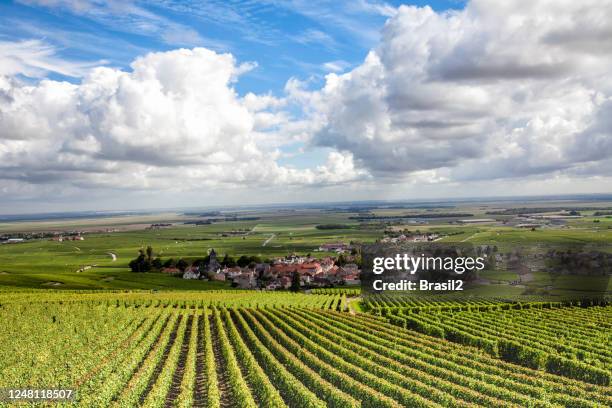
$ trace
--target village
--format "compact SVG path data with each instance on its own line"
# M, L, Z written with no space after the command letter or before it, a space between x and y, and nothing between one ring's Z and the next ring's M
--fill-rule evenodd
M359 277L360 273L358 256L351 252L351 246L339 242L338 244L322 244L317 251L334 252L339 256L329 256L318 258L293 254L267 262L251 263L246 266L235 266L222 265L214 249L210 251L205 262L192 265L186 268L182 275L182 279L192 279L216 281L230 281L233 287L248 289L278 290L295 288L299 279L299 287L304 289L320 287L328 287L360 284ZM162 272L172 273L177 271L168 269Z

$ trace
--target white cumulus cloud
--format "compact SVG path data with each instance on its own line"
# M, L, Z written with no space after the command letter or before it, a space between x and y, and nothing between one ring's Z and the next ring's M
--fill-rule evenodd
M295 80L286 87L294 99L303 104L310 119L311 144L352 152L357 166L367 169L377 176L400 179L422 171L434 171L432 179L465 180L484 178L508 178L555 173L570 173L589 168L597 172L609 167L592 163L609 163L612 157L612 127L609 119L612 96L612 1L580 1L538 0L499 2L472 0L460 11L435 12L428 7L401 6L384 27L380 44L370 52L361 65L343 75L329 74L322 89L309 92Z
M30 85L9 77L0 77L0 185L15 187L15 182L48 185L57 184L81 189L104 188L190 190L205 186L249 186L287 184L292 185L331 184L351 180L364 172L353 169L351 155L331 156L329 164L318 168L301 170L280 166L275 162L275 149L284 142L279 136L265 134L264 129L277 127L288 121L288 117L278 110L284 102L269 95L248 94L242 99L231 86L241 74L252 68L252 64L238 65L231 54L218 54L203 47L148 54L135 60L128 71L105 67L92 68L79 84L49 80Z

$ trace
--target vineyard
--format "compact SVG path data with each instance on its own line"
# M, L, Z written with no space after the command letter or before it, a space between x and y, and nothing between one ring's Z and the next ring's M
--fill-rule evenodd
M332 309L344 310L347 294L341 291L325 292L309 295L300 293L282 292L271 292L240 290L191 291L165 291L161 292L153 291L53 291L41 290L33 292L0 292L0 305L18 303L26 304L44 302L52 303L59 302L65 304L86 302L90 303L121 306L148 307L198 307L202 308L211 306L230 307L298 307Z
M592 383L607 385L611 383L612 352L611 347L612 307L606 306L607 301L548 302L506 303L483 300L466 300L461 302L443 303L421 300L395 298L383 295L373 297L367 301L367 309L383 316L395 325L462 344L480 348L491 356L524 366Z
M267 300L254 292L207 293L198 300L171 293L160 293L158 300L142 300L139 293L95 294L81 302L66 292L63 301L49 296L1 296L0 333L0 387L52 385L76 389L76 405L91 407L173 407L285 407L441 407L510 406L523 407L593 407L612 406L612 387L599 381L587 381L507 362L478 346L469 346L414 330L397 328L399 319L413 319L423 325L434 320L433 312L389 312L387 316L345 313L346 293L322 295L267 294ZM461 325L483 325L482 339L510 339L524 336L534 348L537 337L543 340L539 349L551 354L561 343L589 357L580 363L603 372L609 365L610 307L573 308L558 309L535 308L505 311L476 312L436 312L437 324L444 329L454 327L452 316L461 315ZM560 333L563 328L577 329Z

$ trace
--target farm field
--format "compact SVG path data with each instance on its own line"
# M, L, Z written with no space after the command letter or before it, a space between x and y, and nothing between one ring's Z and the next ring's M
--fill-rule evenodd
M0 408L612 408L612 1L509 0L324 0L0 0Z
M492 217L487 212L499 210L497 203L458 203L451 207L429 208L373 208L368 214L375 217L392 217L362 222L358 218L364 214L358 210L331 209L255 210L231 213L240 218L249 220L222 221L201 225L187 224L203 219L176 213L161 213L156 215L114 216L92 219L7 222L0 224L0 233L10 234L28 232L53 232L72 230L84 231L84 240L59 242L48 239L35 239L16 244L0 245L0 288L101 289L209 290L226 288L227 284L196 281L187 282L166 274L151 272L139 274L129 273L128 262L137 256L138 250L150 245L160 259L183 259L189 262L203 258L213 247L218 254L238 257L242 255L257 256L262 259L285 256L292 253L322 257L331 254L315 251L321 244L333 242L347 242L372 243L384 237L387 232L394 230L440 234L440 243L464 242L476 245L495 245L503 252L519 246L530 246L544 243L567 245L606 245L612 242L612 218L594 216L594 210L584 211L583 218L567 220L562 226L547 226L533 231L504 225L511 217L507 215L495 215L497 222L484 225L463 224L456 222L460 217L437 217L446 213L464 213L476 218ZM517 279L517 275L499 272L488 278L495 283L506 283ZM560 209L596 205L592 203L556 203ZM531 286L547 287L546 276L532 281ZM170 223L170 227L155 229L145 229L152 223ZM405 219L406 213L431 218ZM336 225L334 229L318 229L317 225ZM611 203L596 203L606 209ZM520 206L538 205L526 203ZM492 295L497 288L491 287Z
M225 288L226 284L214 282L189 281L155 272L138 274L131 273L128 268L129 261L136 257L139 249L150 245L161 259L184 259L189 262L205 257L210 249L214 248L219 254L258 256L263 259L295 253L304 254L310 253L322 257L330 253L314 252L322 244L332 242L372 242L383 236L382 229L361 229L344 214L322 214L318 212L309 212L304 214L278 215L257 214L262 219L255 221L231 221L205 225L177 224L170 228L145 230L142 224L138 230L129 229L112 232L95 232L84 234L84 241L52 241L48 239L38 239L16 244L0 245L0 287L21 288L98 289L151 289L204 290ZM319 224L344 222L349 227L344 229L322 230L315 228ZM12 228L32 228L31 223L26 223Z
M612 377L612 350L611 346L612 310L605 300L586 302L556 302L502 303L484 300L444 303L411 301L407 302L388 299L368 302L368 310L387 317L393 324L458 343L477 347L494 357L517 364L593 383L609 384Z
M0 387L54 385L76 389L76 405L81 406L144 406L148 407L179 406L209 407L244 406L336 407L341 406L399 407L482 406L602 407L612 405L612 389L607 385L600 385L509 363L490 355L478 347L464 345L396 326L380 316L342 311L341 295L319 295L309 304L300 303L305 295L284 294L285 299L267 303L262 298L252 299L249 307L243 307L244 302L220 301L213 295L202 294L200 301L183 301L179 293L164 294L171 302L150 302L145 299L117 300L118 293L105 293L106 301L95 298L63 302L56 298L33 298L24 293L21 298L2 296L0 322L5 329L0 334L0 353L3 363L0 373ZM594 326L591 330L601 332L604 327ZM609 352L609 344L599 346Z
M248 290L174 291L130 291L126 292L118 291L53 291L47 290L14 292L12 291L0 292L0 304L20 304L24 305L45 303L76 304L99 304L111 306L190 308L198 307L202 308L215 306L222 307L303 307L328 308L344 310L347 295L352 294L347 291L335 289L312 294L296 293L284 291L269 292Z
M317 250L322 244L339 242L365 244L400 234L438 234L441 242L496 246L500 252L543 244L594 245L605 250L612 240L612 225L607 218L593 216L594 210L584 211L582 217L532 230L505 223L515 216L487 214L504 210L490 203L426 208L345 208L243 211L214 222L195 225L201 218L183 214L117 216L87 220L58 220L11 222L0 225L3 235L45 231L83 231L83 240L53 241L50 237L0 245L0 326L0 387L62 387L76 389L76 401L58 405L86 407L326 407L612 407L611 369L612 363L612 307L607 296L598 303L577 302L584 294L605 292L598 280L592 293L586 284L599 276L553 276L537 269L521 275L504 269L485 271L462 292L443 294L419 293L412 296L381 294L373 296L359 286L318 287L299 292L232 289L229 283L182 279L162 272L132 273L127 265L142 249L151 246L157 258L192 261L204 258L213 247L220 256L254 256L267 260L292 254L322 257L339 255ZM495 222L468 224L456 213L479 218L495 217ZM166 224L163 228L148 228L157 223Z

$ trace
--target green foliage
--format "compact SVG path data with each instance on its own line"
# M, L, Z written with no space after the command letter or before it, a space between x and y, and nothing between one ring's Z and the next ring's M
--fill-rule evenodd
M597 367L593 367L579 361L573 360L558 356L549 355L546 364L547 371L555 374L562 375L595 384L607 386L611 385L611 378L612 376L610 372Z
M188 262L181 258L177 261L176 266L181 272L184 272L187 268L189 266Z
M340 311L344 294L315 295L237 291L164 293L136 292L85 293L41 291L37 293L0 293L0 357L4 368L0 372L0 388L15 384L55 384L77 388L77 406L169 406L207 406L338 407L527 406L560 406L587 407L610 406L610 398L605 391L609 381L608 370L575 360L549 356L545 369L553 374L505 362L473 347L392 325L382 318L364 314L353 315ZM439 324L440 311L433 313L421 311L401 316L391 313L389 319L396 318L422 329ZM499 351L534 360L517 344L505 344ZM535 309L505 310L504 313L526 313L559 311L564 309ZM604 313L607 308L578 308L585 313L594 310ZM475 310L454 313L482 314ZM456 340L463 333L449 332Z
M262 262L260 257L256 256L253 256L241 255L236 262L236 266L237 265L243 268L248 266L252 264L260 263Z
M611 309L605 299L585 299L564 304L560 302L536 302L491 304L478 300L471 300L466 303L414 301L414 305L399 297L374 296L366 299L365 306L370 310L385 317L392 324L458 343L482 349L492 356L498 356L504 360L537 370L543 370L596 384L606 384L611 374L606 368L612 363L612 355L603 345L609 344L607 331L593 329L597 327L607 327Z
M290 291L295 292L299 292L301 287L301 282L299 272L295 271L294 271L292 275L291 282Z
M319 224L321 225L316 225L316 229L321 230L326 230L345 229L349 229L353 227L352 225L344 224Z
M501 339L497 340L500 357L508 361L512 362L535 369L541 369L545 368L548 355L544 351L523 345L516 341Z

